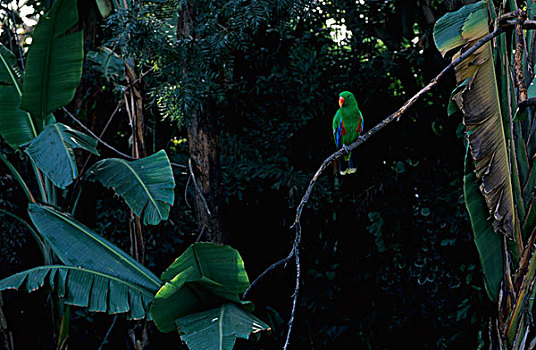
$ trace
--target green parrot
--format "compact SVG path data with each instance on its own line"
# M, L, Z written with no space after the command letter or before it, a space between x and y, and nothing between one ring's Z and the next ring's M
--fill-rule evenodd
M345 148L359 138L363 130L363 124L364 122L362 114L358 107L357 102L353 94L347 91L344 91L339 94L339 108L334 117L332 126L334 139L337 149ZM339 170L341 175L351 174L356 172L356 164L350 152L343 157L345 158L339 160Z

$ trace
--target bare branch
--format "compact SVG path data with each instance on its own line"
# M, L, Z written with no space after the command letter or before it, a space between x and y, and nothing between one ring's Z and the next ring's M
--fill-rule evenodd
M527 17L527 13L521 10L518 15L518 20L515 26L515 45L514 63L515 79L518 90L518 100L523 101L527 99L527 87L525 83L523 68L523 55L525 51L525 42L523 30L523 23Z
M273 270L281 265L286 264L291 260L294 255L294 249L292 249L289 255L285 258L278 261L274 263L259 275L250 285L243 294L242 299L245 299L247 295L254 286L267 274Z
M524 20L520 21L515 19L513 20L506 20L498 23L501 26L509 29L511 27L516 27L517 24L521 24L521 28L525 30L532 30L536 29L536 21L534 20Z
M316 183L327 167L336 160L356 148L390 123L399 118L410 107L433 87L437 84L440 79L448 72L465 60L477 50L491 40L509 29L509 22L498 27L491 33L481 39L448 65L428 84L407 101L396 111L383 120L347 147L342 148L325 159L312 178L304 195L296 210L296 215L295 220L291 228L295 228L295 237L293 245L289 255L273 264L257 277L243 295L243 299L253 286L264 276L277 267L288 262L294 255L296 263L296 284L293 296L293 302L287 337L283 349L285 350L288 348L291 332L293 325L299 292L301 273L301 269L299 257L299 248L302 232L300 223L302 212L309 199L313 189ZM506 18L515 18L514 14L510 13L502 17L500 21Z
M296 283L294 292L293 297L293 302L292 306L291 315L288 324L288 330L286 340L284 345L283 350L287 350L288 346L290 342L290 337L295 317L295 312L297 307L297 303L300 285L301 275L301 268L299 254L299 246L301 239L301 226L299 221L296 226L297 236L293 249L295 258L296 268Z
M473 46L444 68L428 85L423 88L412 97L401 107L395 112L390 115L363 135L356 141L348 146L346 150L342 148L328 157L322 164L313 177L296 211L296 218L293 227L299 222L303 209L309 198L313 188L317 180L327 167L331 163L356 148L390 123L401 116L405 111L433 87L437 84L440 79L449 71L459 64L481 47L492 39L505 31L504 27L499 27L480 40Z
M520 102L519 101L518 107L519 109L523 109L532 106L532 107L536 106L536 98L534 97L530 98L529 98Z

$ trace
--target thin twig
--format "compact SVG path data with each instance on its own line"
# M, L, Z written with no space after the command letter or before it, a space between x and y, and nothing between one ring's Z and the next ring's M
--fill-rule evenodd
M100 134L99 136L101 139L109 126L112 120L119 110L122 104L123 104L123 100L121 99L120 99L116 106L116 107L110 116L108 120Z
M87 132L105 146L123 157L132 160L137 160L138 158L133 157L118 150L104 141L98 136L90 129L87 127L71 113L64 107L61 109L72 119ZM184 168L188 168L184 165L179 164L171 162L170 162L171 165L175 167Z
M154 66L143 73L136 79L130 84L131 86L138 83L139 82L147 75L152 72L155 68Z
M278 261L274 263L260 274L250 285L243 294L242 299L245 299L247 295L254 286L267 274L273 270L281 265L288 263L292 258L294 255L294 249L292 249L289 255L285 258Z
M118 150L104 141L95 134L92 130L87 127L64 107L61 109L81 127L92 136L98 140L98 141L111 150L115 152L125 158L133 160L135 160L138 158L133 157Z
M114 327L118 317L119 316L115 315L111 324L108 330L99 347L98 350L101 350L103 347L107 342L107 340L113 328Z
M190 205L188 200L187 195L188 190L191 178L189 175L185 186L184 195L185 202L189 209L191 209L191 205Z
M190 170L190 176L192 177L192 181L196 190L198 193L201 199L208 216L211 216L211 212L206 201L202 192L197 183L192 167L191 162L191 157L188 162L189 172Z
M91 160L93 154L90 153L87 157L80 171L79 172L80 175L76 178L73 188L73 190L71 193L71 198L69 202L69 208L73 207L73 210L76 206L75 207L76 200L74 203L73 200L74 200L76 191L78 188L81 177L80 174L84 174L85 170L88 165L90 160ZM119 101L104 127L99 136L99 140L101 140L104 134L116 113L118 112L120 107L122 104L122 100L119 100ZM78 195L76 198L80 195L80 191Z
M311 180L303 197L299 205L296 210L296 215L295 220L291 228L295 228L295 239L291 250L289 256L274 263L259 276L246 291L243 297L248 293L252 286L257 283L259 279L275 268L287 262L294 256L296 261L296 285L293 296L293 303L287 336L283 349L286 350L289 344L290 337L293 324L299 291L300 283L301 268L299 260L299 247L301 239L301 226L300 222L303 209L307 203L314 187L316 183L322 174L329 165L339 158L347 154L369 139L373 135L395 120L399 119L402 114L433 87L437 84L440 79L447 73L466 59L481 47L494 38L506 31L507 25L497 27L492 33L485 36L464 52L455 60L448 65L428 84L407 101L397 110L361 136L355 142L344 148L342 148L325 159Z
M207 226L205 225L203 225L203 226L195 242L196 242L196 243L201 241L201 237L202 238Z

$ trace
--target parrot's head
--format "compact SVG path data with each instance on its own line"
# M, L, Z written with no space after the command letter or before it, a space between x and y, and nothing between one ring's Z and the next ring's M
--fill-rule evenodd
M357 106L357 102L354 96L351 92L347 91L344 91L339 94L339 106L341 107L346 106L350 106L354 105Z

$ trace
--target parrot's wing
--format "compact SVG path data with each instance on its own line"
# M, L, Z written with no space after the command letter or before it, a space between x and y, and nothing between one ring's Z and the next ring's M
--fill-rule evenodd
M338 150L341 146L341 139L343 132L344 127L342 123L342 116L340 110L338 110L333 119L333 124L332 124L334 140L337 148Z

